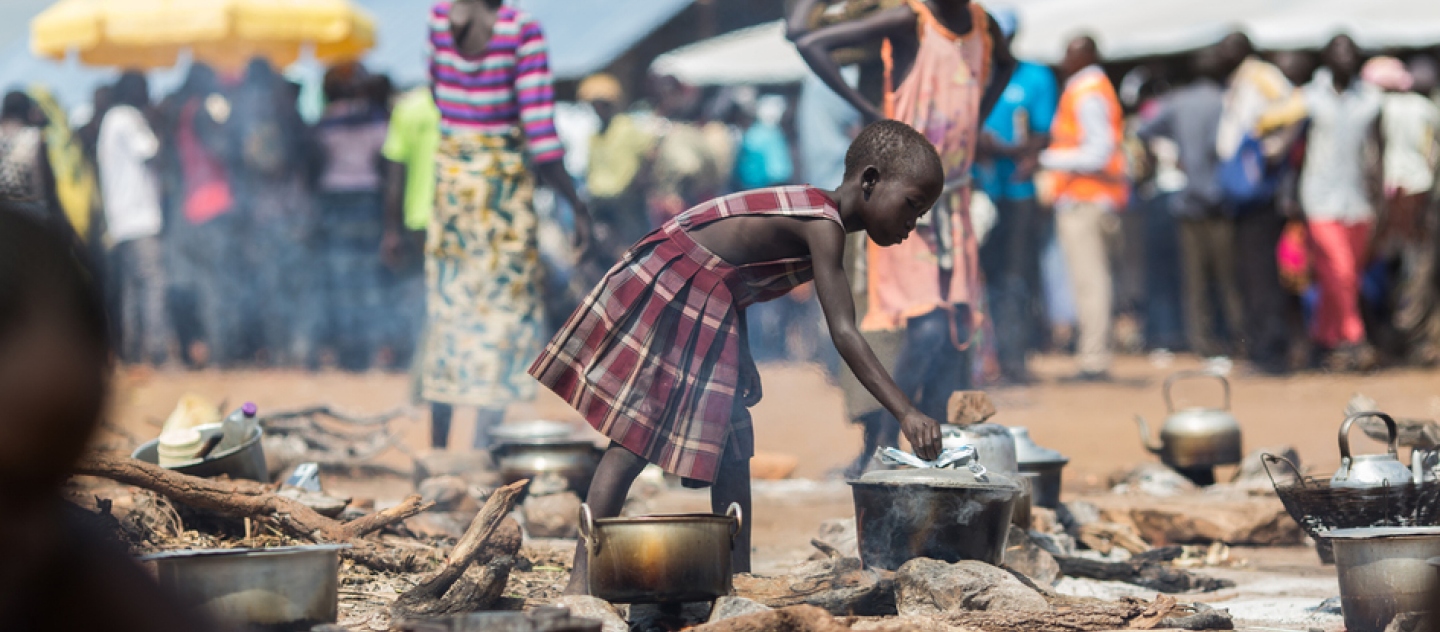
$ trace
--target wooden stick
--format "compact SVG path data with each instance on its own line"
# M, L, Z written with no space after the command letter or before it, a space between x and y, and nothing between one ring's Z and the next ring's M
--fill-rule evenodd
M475 610L486 607L501 594L523 539L518 524L509 517L518 497L529 481L523 480L497 489L477 513L470 526L438 570L434 571L413 588L399 596L393 609L396 614L404 616L425 615L430 616Z

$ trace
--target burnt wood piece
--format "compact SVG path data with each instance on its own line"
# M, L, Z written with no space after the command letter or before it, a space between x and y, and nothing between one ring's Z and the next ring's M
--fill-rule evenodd
M1057 556L1057 560L1065 576L1111 581L1121 581L1165 593L1207 592L1235 586L1232 581L1204 576L1168 566L1159 562L1144 559L1121 562L1105 562L1076 557Z
M518 523L508 517L513 510L519 496L529 481L525 480L502 487L492 494L477 514L466 532L438 569L426 577L417 586L399 596L392 610L398 617L419 616L442 616L486 609L502 595L523 540Z

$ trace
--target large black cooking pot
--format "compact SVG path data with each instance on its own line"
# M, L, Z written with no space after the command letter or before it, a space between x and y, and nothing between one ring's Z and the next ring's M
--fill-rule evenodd
M958 469L897 470L872 472L850 483L854 499L861 559L867 567L895 570L909 560L922 557L949 562L976 560L996 565L1002 562L1013 511L1023 489L1014 480L992 473L962 468Z

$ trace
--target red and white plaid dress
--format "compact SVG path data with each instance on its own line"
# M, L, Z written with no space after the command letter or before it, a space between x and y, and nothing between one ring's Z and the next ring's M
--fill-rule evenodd
M530 368L529 373L576 408L599 431L636 454L683 478L713 482L722 457L741 460L753 456L753 432L747 411L736 403L740 366L740 313L749 305L778 298L813 278L809 256L733 266L696 243L687 232L718 220L734 216L774 215L821 218L841 223L838 210L828 197L813 187L793 186L764 189L722 197L695 207L674 218L633 246L579 307Z

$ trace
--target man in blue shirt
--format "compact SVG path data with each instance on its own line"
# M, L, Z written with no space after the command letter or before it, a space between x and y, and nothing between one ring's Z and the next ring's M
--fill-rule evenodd
M973 171L976 186L990 197L997 209L997 221L980 250L980 261L985 277L992 324L995 328L997 355L1003 377L1014 384L1032 381L1025 362L1033 330L1038 326L1040 281L1041 219L1034 181L1039 152L1050 143L1050 125L1058 102L1058 85L1050 68L1021 60L1007 87L985 124L978 146L978 156ZM1015 11L1001 8L991 13L1006 38L1012 41L1019 22Z

